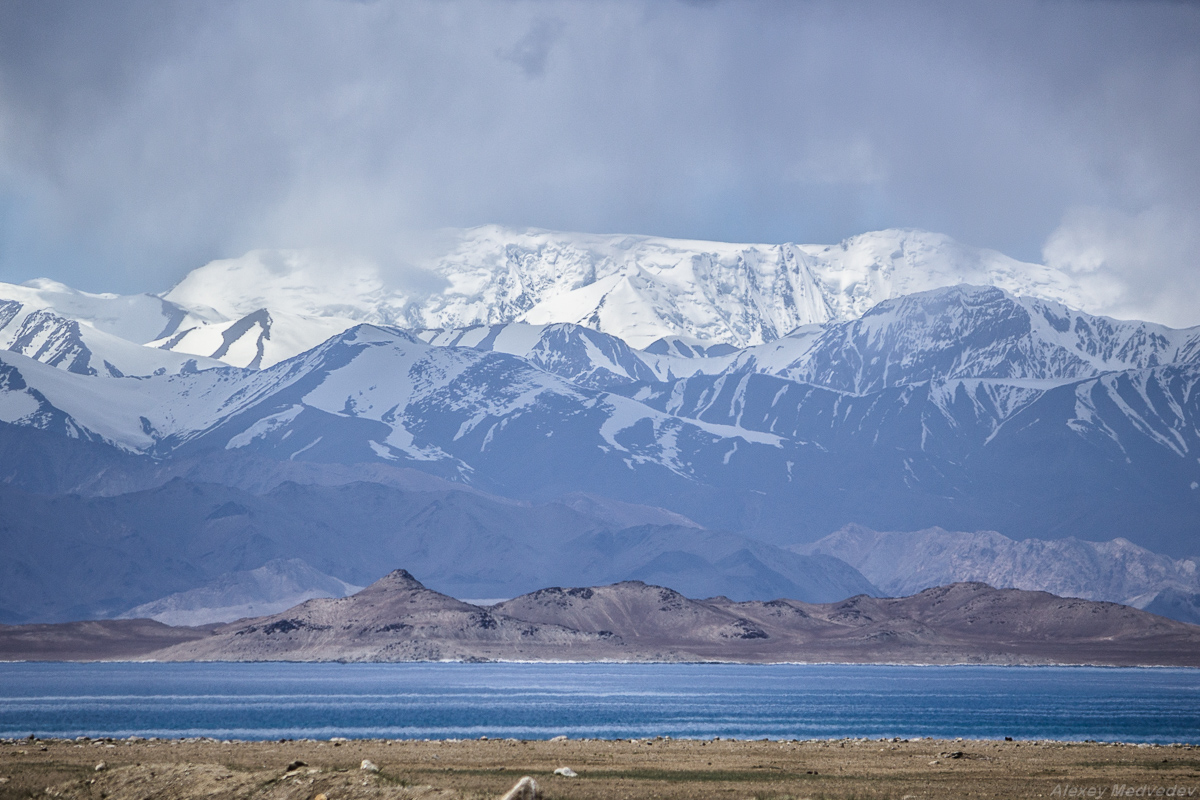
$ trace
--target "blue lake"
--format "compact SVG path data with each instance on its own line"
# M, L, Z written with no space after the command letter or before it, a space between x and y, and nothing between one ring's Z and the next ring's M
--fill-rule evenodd
M666 735L679 738L722 738L956 737L1200 743L1200 670L1019 667L932 667L823 665L409 664L68 664L0 663L0 736L210 737L235 739L360 737L367 738L583 737L626 738Z

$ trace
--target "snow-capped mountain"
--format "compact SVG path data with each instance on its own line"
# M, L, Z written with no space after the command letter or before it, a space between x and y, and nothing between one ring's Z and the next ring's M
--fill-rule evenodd
M534 442L555 437L550 451L574 450L581 463L599 459L619 474L633 461L684 474L697 448L715 452L729 448L720 442L738 440L776 446L777 436L694 421L685 422L624 397L572 384L517 357L465 348L435 348L398 329L363 325L334 337L314 350L262 371L223 369L130 381L95 378L86 380L9 353L0 357L5 383L0 420L55 430L155 457L217 446L227 451L244 448L282 458L440 462L437 472L456 471L465 478L474 470L470 462L509 458L507 450L523 450L531 472L554 467L549 462L539 467ZM455 456L456 451L470 456L470 461Z
M61 317L82 323L88 327L125 340L141 344L172 334L180 327L193 325L209 320L202 314L198 315L155 295L149 294L124 295L83 292L49 279L36 279L20 285L0 283L0 300L18 303L27 310L48 310Z
M584 327L567 323L536 325L520 322L460 329L416 332L417 338L439 347L463 347L518 356L546 371L567 379L574 383L609 390L699 373L716 373L727 369L740 351L730 348L728 354L690 357L679 355L677 348L686 344L676 343L673 351L662 348L663 354L632 348L621 339Z
M1022 263L994 252L963 246L944 236L913 230L889 230L855 236L837 245L764 245L676 240L643 236L603 236L487 227L445 232L435 255L422 257L413 268L385 270L365 260L304 251L257 251L197 268L163 297L212 321L183 327L155 341L156 346L225 360L239 366L269 366L359 322L438 331L523 322L534 324L572 323L616 336L635 348L648 347L661 338L682 338L685 344L749 346L775 340L801 326L855 319L882 300L934 288L965 283L997 286L1015 294L1044 297L1075 307L1088 307L1094 301L1072 275L1041 265Z
M235 366L263 368L298 354L355 325L365 323L424 330L449 330L523 322L535 325L570 323L590 328L664 355L718 355L717 345L741 348L775 341L799 328L856 319L883 300L956 284L992 285L1014 294L1045 298L1076 309L1094 306L1094 299L1074 275L960 244L942 235L912 230L887 230L852 237L837 245L737 244L619 235L608 236L487 227L446 231L410 267L385 269L366 259L312 251L253 251L239 258L218 260L194 270L164 296L87 294L47 280L0 288L0 296L136 344L224 361ZM53 353L41 358L27 348L17 351L51 362Z
M743 360L758 371L862 395L889 387L921 382L973 378L1062 382L1118 370L1137 369L1167 364L1200 362L1200 328L1178 330L1139 321L1122 321L1080 313L1056 302L1030 297L1017 297L994 287L961 286L922 292L881 302L858 319L818 329L804 329L774 343L746 351Z
M569 380L612 390L629 384L663 382L700 375L727 376L762 373L853 394L868 394L896 386L977 378L1018 386L1043 388L1108 372L1176 363L1200 363L1200 327L1180 330L1154 324L1089 315L1040 298L1017 297L997 288L965 285L932 290L881 302L860 318L844 322L805 326L772 342L739 350L725 346L698 348L677 340L660 340L651 348L637 351L618 338L572 324L534 325L518 323L416 333L422 340L440 346L473 348L517 355Z
M137 376L200 370L222 365L220 361L142 346L186 322L199 323L199 319L180 307L153 295L86 294L51 281L39 280L23 285L0 284L0 349L24 355L67 371L88 375Z
M118 377L187 372L224 366L223 362L214 359L146 347L44 309L31 309L15 301L0 300L0 348L32 358L48 365L79 374Z
M575 326L505 326L475 329L440 347L440 334L418 336L392 327L358 326L295 358L259 371L228 367L195 373L127 379L75 375L13 354L4 354L0 420L118 447L126 453L157 460L253 458L317 464L386 464L416 468L504 495L530 500L581 491L671 509L707 525L749 531L778 543L811 538L850 522L899 529L923 527L989 528L1052 536L1102 529L1160 551L1182 553L1200 501L1199 363L1187 362L1101 372L1096 362L1044 356L1063 352L1063 342L1030 327L1026 304L994 290L949 288L886 312L913 317L892 327L931 325L930 309L950 309L956 337L900 337L886 380L830 387L746 369L744 355L715 356L720 369L674 378L675 367L708 359L638 353L612 337ZM1192 353L1181 333L1170 347L1148 336L1151 356L1174 359ZM965 327L956 315L963 304L988 307ZM1121 359L1133 359L1131 348L1117 347ZM853 322L825 329L842 334ZM1096 319L1074 316L1095 330Z
M787 545L812 541L853 522L882 530L994 530L1014 538L1124 539L1172 557L1195 555L1200 498L1200 328L1181 330L1084 314L1087 298L1070 277L911 230L866 234L834 247L731 245L635 237L580 236L489 227L460 232L418 271L384 274L373 264L302 253L258 252L198 269L164 297L83 294L46 282L0 289L0 482L35 495L119 496L138 509L173 480L257 495L279 491L296 506L318 487L373 486L406 493L430 483L449 491L522 507L585 495L622 511L615 517L589 510L574 528L547 526L500 561L506 544L491 538L472 572L455 571L462 557L426 538L386 546L439 580L481 597L536 580L537 563L593 580L666 575L678 585L742 592L755 587L849 586L862 577L812 562L769 574L781 556L745 542ZM189 554L148 593L112 613L280 558L301 557L325 574L362 585L376 560L366 548L335 570L318 533L299 556L258 523L212 522L203 512L195 529L250 549L201 569ZM658 528L647 545L616 536L628 514ZM691 546L716 529L730 532L718 559ZM321 523L333 542L339 521L367 511L334 506ZM480 512L456 510L437 524L478 529ZM361 502L335 492L321 502Z

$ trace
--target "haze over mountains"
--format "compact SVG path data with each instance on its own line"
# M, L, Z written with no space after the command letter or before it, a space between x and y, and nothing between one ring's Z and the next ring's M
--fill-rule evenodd
M1013 540L994 532L949 532L938 528L913 532L875 532L853 525L813 543L790 547L797 553L834 555L857 568L883 592L892 596L906 596L928 588L966 581L982 582L993 586L1046 591L1060 596L1117 602L1200 625L1200 567L1195 559L1173 559L1150 552L1124 539L1096 542L1071 537L1055 540Z
M1128 540L1142 563L1193 563L1200 514L1200 331L1088 315L1088 289L1074 276L914 231L868 233L837 246L762 246L484 229L457 232L425 272L385 277L373 266L314 254L258 252L199 268L163 297L86 295L49 282L0 289L0 478L3 482L0 621L47 621L145 611L195 620L270 597L245 594L249 572L298 558L288 600L341 585L364 586L399 564L418 571L436 589L463 597L511 597L549 584L582 585L637 578L693 595L765 600L782 595L815 603L896 591L912 576L874 574L868 545L792 552L852 523L882 531L995 531L1011 540ZM1170 589L1183 597L1200 590L1166 568L1110 583L1095 596L1124 602ZM1001 549L988 574L1024 581L1017 551ZM1067 560L1069 549L1047 547L1038 558Z

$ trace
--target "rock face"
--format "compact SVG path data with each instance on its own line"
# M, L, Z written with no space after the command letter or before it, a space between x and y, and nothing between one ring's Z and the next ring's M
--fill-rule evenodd
M721 597L695 601L666 588L631 581L602 587L544 589L485 609L428 590L402 569L351 597L338 600L312 600L284 613L221 627L208 638L171 647L152 656L160 660L303 660L396 661L453 659L690 661L777 662L848 662L1163 665L1200 665L1200 629L1124 606L1011 589L998 590L979 583L962 583L926 590L909 598L887 599L858 596L833 604L808 604L790 600L735 602Z
M1124 539L1096 542L1070 538L1049 541L1033 539L1015 541L996 532L951 532L938 528L913 532L877 532L858 526L849 526L814 543L792 547L796 552L834 556L854 566L885 593L898 596L912 594L927 588L962 581L980 581L996 587L1046 591L1061 596L1122 603L1186 622L1200 622L1196 596L1200 591L1200 570L1195 559L1174 559L1151 552Z

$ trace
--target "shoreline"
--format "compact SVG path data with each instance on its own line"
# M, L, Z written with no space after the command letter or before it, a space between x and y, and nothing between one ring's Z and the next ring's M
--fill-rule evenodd
M152 664L156 665L195 664L317 665L321 664L356 665L571 665L652 666L788 666L952 668L973 667L1032 669L1039 668L1065 668L1126 670L1143 669L1170 670L1200 670L1200 665L1184 664L1128 664L1034 661L1024 663L980 661L927 662L913 661L808 661L718 660L585 659L581 660L551 659L419 659L397 661L336 659L320 660L282 659L249 659L227 660L210 659L176 660L100 658L92 659L0 659L0 664Z
M515 742L526 744L568 742L582 744L669 742L713 743L769 743L799 745L822 745L848 743L923 743L936 742L966 744L1010 744L1115 747L1176 749L1200 751L1200 742L1147 742L1125 740L1020 738L1008 736L998 737L861 737L849 736L803 739L767 736L755 737L720 736L702 737L661 735L634 737L573 737L564 734L543 738L528 738L489 736L485 735L471 738L338 736L321 738L305 737L221 738L210 736L106 736L101 734L70 736L42 736L33 733L22 736L0 736L0 746L28 744L86 745L113 744L181 744L246 745L295 743L301 745L385 744L408 743L443 744L464 744L478 742Z

